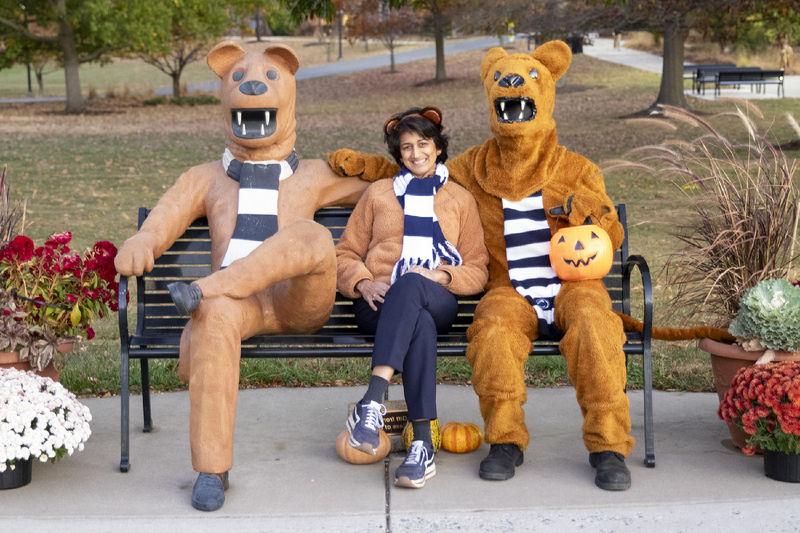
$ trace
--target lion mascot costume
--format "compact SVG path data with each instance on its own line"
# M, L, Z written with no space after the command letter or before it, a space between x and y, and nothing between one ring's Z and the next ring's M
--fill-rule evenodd
M478 204L490 259L488 288L478 305L468 335L467 357L473 369L472 377L491 450L480 466L481 478L500 481L512 477L516 466L521 465L529 437L523 409L526 398L524 367L534 340L555 331L562 335L560 345L583 417L583 439L595 471L595 484L605 490L624 490L630 487L630 473L624 461L633 448L628 398L625 393L626 370L623 346L626 339L621 318L615 313L602 280L560 282L551 268L548 256L551 235L561 227L583 225L589 219L607 232L615 249L621 245L624 235L613 204L607 195L601 173L595 164L559 145L553 116L557 80L568 70L572 57L568 45L556 40L539 46L532 54L508 54L502 47L489 50L483 59L480 72L486 94L490 127L493 137L447 162L451 177L473 194ZM335 152L328 158L332 168L341 175L376 179L392 176L397 169L384 158L343 149Z
M329 205L353 205L368 185L364 180L337 177L323 160L300 160L295 152L295 76L300 61L290 47L269 44L262 53L247 52L234 42L222 42L208 52L208 65L220 77L222 117L227 140L222 158L185 171L157 203L138 232L122 245L115 261L119 274L135 277L151 270L154 262L198 218L207 216L212 244L212 273L192 284L176 283L168 288L177 308L192 316L181 336L179 375L189 383L190 409L190 439L193 467L199 474L193 489L192 505L207 512L221 507L233 458L233 438L239 375L241 340L262 333L315 331L326 322L336 294L336 257L332 237L327 229L313 221L315 211Z

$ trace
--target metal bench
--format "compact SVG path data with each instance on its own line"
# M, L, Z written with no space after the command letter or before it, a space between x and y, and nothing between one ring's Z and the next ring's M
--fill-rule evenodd
M779 97L785 97L784 78L784 70L745 70L737 69L735 70L721 70L716 73L715 88L715 95L720 95L722 86L734 86L738 88L742 85L750 85L751 92L754 90L758 93L765 91L766 85L774 84L777 85L777 93Z
M740 67L730 66L728 67L713 67L698 69L696 73L694 85L696 93L701 94L699 93L705 94L705 88L706 84L710 84L716 86L719 78L718 75L721 72L740 73L757 72L761 70L759 67Z
M692 91L698 93L701 91L697 83L698 77L698 71L702 71L709 72L715 69L725 69L736 68L735 63L720 63L716 64L685 64L683 68L683 76L684 80L691 80L692 84Z
M155 262L152 272L136 278L136 329L131 336L128 329L128 278L121 278L119 290L119 322L121 349L120 375L121 415L121 448L120 471L127 472L130 466L129 433L130 359L140 360L144 432L151 432L152 426L149 374L150 359L178 358L180 334L188 318L179 315L169 296L167 284L177 280L190 281L210 274L210 239L206 219L199 219ZM328 322L317 333L300 335L263 335L250 338L242 343L241 356L248 358L286 358L371 357L374 337L357 332L351 301L338 294ZM644 333L629 333L624 348L627 360L630 355L643 355L645 450L645 465L655 467L653 427L651 338L653 305L649 268L643 256L628 256L627 230L625 206L621 204L618 208L619 218L626 230L626 237L620 250L616 252L612 271L604 280L616 310L630 314L630 277L634 267L638 267L643 287ZM458 317L450 333L438 337L438 356L463 356L466 348L466 329L470 325L479 296L459 299ZM352 210L343 208L326 208L316 213L315 220L329 229L336 241L341 235ZM536 341L531 356L559 356L558 339ZM138 215L139 228L146 218L148 210L140 207Z

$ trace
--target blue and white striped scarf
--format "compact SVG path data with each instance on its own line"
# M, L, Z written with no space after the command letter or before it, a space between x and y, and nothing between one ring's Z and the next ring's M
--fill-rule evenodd
M543 206L541 190L519 201L502 200L504 219L504 230L509 276L514 287L532 306L538 317L539 331L542 336L553 336L558 333L554 325L554 301L561 287L560 281L551 266L549 257L551 233Z
M239 183L237 217L235 229L221 264L221 268L227 267L234 261L246 256L266 240L278 231L278 204L279 182L291 176L299 165L298 155L293 151L286 160L250 161L238 161L226 147L222 160L222 164L227 175Z
M393 189L404 212L404 230L401 255L392 272L391 284L412 267L417 266L429 269L436 269L445 259L452 265L460 265L463 261L458 251L444 236L434 210L434 198L439 189L447 182L449 174L445 164L437 163L434 177L418 179L404 166L393 179Z

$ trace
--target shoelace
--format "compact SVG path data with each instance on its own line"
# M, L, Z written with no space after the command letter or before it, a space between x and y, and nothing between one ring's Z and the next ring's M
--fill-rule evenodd
M422 440L417 441L412 441L411 447L407 456L403 464L420 464L427 460L427 451ZM423 460L423 454L425 455Z
M376 402L372 401L364 407L366 411L364 414L364 426L372 431L376 431L379 429L384 427L383 415L385 415L387 411L385 406Z

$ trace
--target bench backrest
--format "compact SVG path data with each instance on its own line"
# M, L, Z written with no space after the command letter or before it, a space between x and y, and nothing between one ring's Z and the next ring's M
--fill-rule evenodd
M136 334L152 336L178 335L188 319L179 315L168 293L167 284L177 281L189 282L211 274L211 243L206 219L197 219L186 231L165 253L156 260L152 271L137 279L137 321ZM621 204L617 206L620 221L625 229L625 238L620 249L616 251L611 272L604 280L615 309L629 313L629 302L622 283L622 265L628 256L627 227L625 205ZM321 332L330 335L353 334L355 327L351 301L338 293L329 321L323 327ZM330 230L336 243L340 239L352 210L348 208L325 208L316 213L314 220ZM456 337L462 337L472 320L480 295L460 299L458 316L451 332ZM149 212L147 208L139 208L138 227L142 225Z

